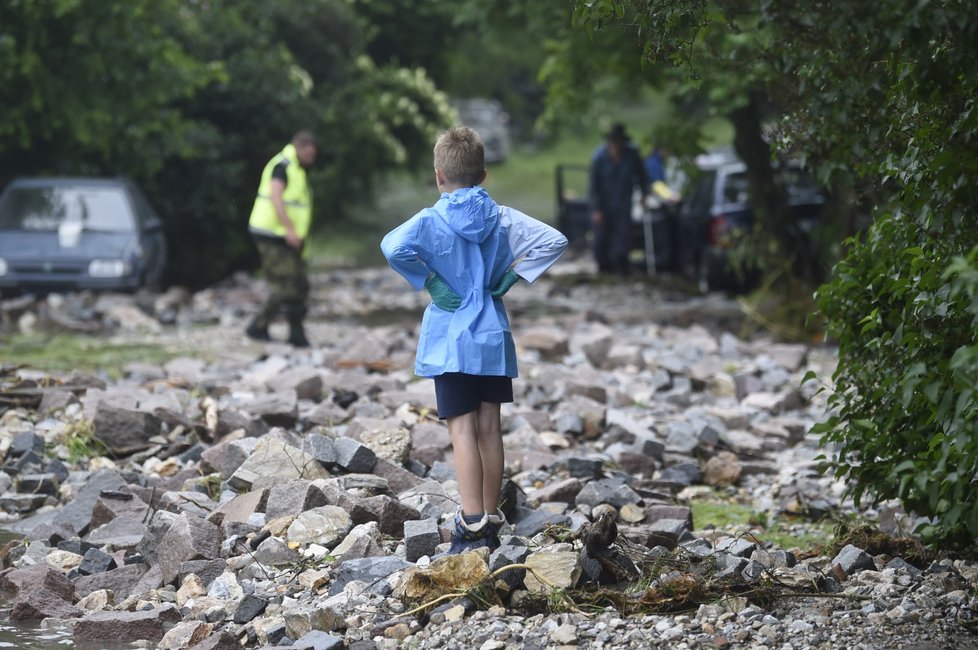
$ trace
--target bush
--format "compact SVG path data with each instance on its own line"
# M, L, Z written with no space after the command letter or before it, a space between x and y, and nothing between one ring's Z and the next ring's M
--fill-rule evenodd
M825 442L838 444L838 460L833 469L836 477L849 479L849 492L857 502L869 495L874 500L897 498L911 511L933 519L921 532L930 541L966 542L978 536L978 436L975 428L978 379L978 249L967 250L974 240L962 221L894 216L880 217L863 239L851 241L848 258L837 267L835 279L817 292L818 305L830 321L829 334L838 339L840 362L834 376L835 390L828 400L834 414L814 430L823 433Z

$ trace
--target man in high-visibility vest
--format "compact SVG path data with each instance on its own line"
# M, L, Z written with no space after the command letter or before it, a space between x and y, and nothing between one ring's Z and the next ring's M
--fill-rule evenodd
M299 131L291 142L265 165L249 221L249 230L261 257L261 268L269 287L269 296L246 330L247 335L253 339L266 341L270 339L268 328L280 310L284 310L290 328L288 342L297 347L309 347L302 323L306 315L309 286L303 255L303 247L310 228L312 216L312 195L306 178L306 169L316 161L317 147L314 136L306 131Z

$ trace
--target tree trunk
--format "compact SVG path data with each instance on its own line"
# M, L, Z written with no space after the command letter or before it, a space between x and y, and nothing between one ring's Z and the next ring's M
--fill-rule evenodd
M795 262L788 269L806 284L812 285L814 269L811 252L795 226L786 190L775 176L770 147L762 135L759 100L752 92L748 103L730 112L728 116L735 128L734 147L745 164L755 222L755 233L761 239L757 252L761 257L760 262L765 270L773 269L785 260L791 259ZM777 245L773 249L765 244L772 241Z

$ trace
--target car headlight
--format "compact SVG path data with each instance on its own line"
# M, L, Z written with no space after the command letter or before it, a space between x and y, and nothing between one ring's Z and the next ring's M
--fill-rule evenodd
M115 259L113 260L94 260L90 263L88 271L91 277L104 278L115 278L127 275L130 271L130 264L123 260Z
M0 277L1 277L7 274L8 266L6 262L3 258L0 258Z

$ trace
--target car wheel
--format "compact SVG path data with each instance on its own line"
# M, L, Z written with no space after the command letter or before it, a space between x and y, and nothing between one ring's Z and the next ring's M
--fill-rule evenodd
M704 249L701 254L699 260L697 277L699 292L704 293L731 290L731 272L728 266L726 256L709 249Z

